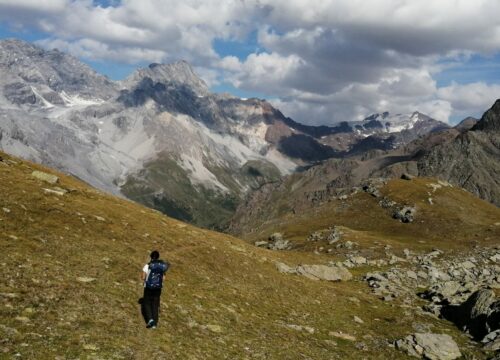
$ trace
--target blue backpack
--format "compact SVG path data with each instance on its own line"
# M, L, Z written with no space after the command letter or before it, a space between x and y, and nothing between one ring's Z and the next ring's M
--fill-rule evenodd
M149 264L149 274L146 280L146 288L151 289L162 289L162 282L164 273L168 270L169 264L162 261L154 261Z

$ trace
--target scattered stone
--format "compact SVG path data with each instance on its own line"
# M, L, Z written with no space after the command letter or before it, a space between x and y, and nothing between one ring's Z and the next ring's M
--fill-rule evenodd
M397 256L393 255L391 255L389 260L389 264L392 265L402 262L405 262L406 260Z
M349 241L347 241L343 243L337 244L337 246L336 247L340 249L341 248L348 249L346 250L351 250L353 249L356 244L357 246L357 244L353 242L348 240Z
M484 346L483 349L487 351L496 351L500 350L500 329L486 335L481 342L485 345Z
M96 281L96 279L95 278L87 277L77 277L77 281L84 283L88 283Z
M418 276L414 271L410 270L409 269L406 273L406 274L409 279L416 280L416 281L418 280Z
M369 194L377 198L382 196L382 194L377 186L372 183L370 183L368 184L363 186L362 189Z
M352 275L346 268L342 267L321 265L299 265L296 270L298 274L305 276L311 279L317 280L336 281L347 281L352 279Z
M266 247L270 244L266 241L256 241L254 244L255 246L260 247Z
M9 213L12 211L8 208L4 207L2 208L3 212L8 213Z
M53 185L57 183L58 183L59 179L57 176L47 173L39 171L33 171L31 175L36 178L43 181Z
M411 356L433 360L451 360L456 359L462 356L457 345L449 335L445 334L421 333L415 333L417 334L410 335L403 339L398 340L395 344L397 349L404 351Z
M286 324L285 326L291 329L298 331L305 331L309 333L310 334L314 334L315 330L315 329L309 326L304 326L292 324Z
M363 265L367 264L367 259L365 257L359 256L354 256L349 259L354 265Z
M210 324L205 326L208 330L214 333L222 333L222 327L219 325Z
M270 242L267 247L272 250L287 250L291 249L291 243L287 240L284 239L282 234L280 233L274 233L268 237Z
M388 209L393 207L397 205L397 203L385 197L383 199L379 201L379 206L385 209Z
M354 322L361 324L364 324L364 321L360 318L358 316L354 316L353 318Z
M399 220L404 223L410 223L414 221L414 219L416 212L416 208L411 206L405 206L400 209L394 212L393 217L395 219Z
M458 265L461 267L468 270L475 268L476 266L473 262L469 261L465 261Z
M98 349L99 348L95 345L91 344L84 344L83 347L84 350L93 351L97 351Z
M269 236L269 241L274 242L283 240L283 234L278 232L274 233Z
M494 255L489 258L492 262L500 262L500 253L498 253Z
M94 215L94 218L99 221L104 222L106 222L106 219L105 218L100 216Z
M335 337L341 339L351 341L356 341L356 337L355 337L352 335L340 332L333 331L329 331L329 336Z
M276 262L275 264L277 269L280 273L292 274L296 274L297 272L296 268L291 267L285 264L280 262Z
M329 235L328 235L326 240L327 240L330 245L335 243L341 240L343 233L337 228L339 227L334 226Z
M47 188L42 188L43 192L47 194L51 194L59 196L61 196L65 195L68 191L59 187L56 187L51 189Z
M307 241L309 241L314 242L323 240L323 237L321 232L319 231L315 231L308 236Z
M389 280L381 274L379 273L367 273L365 276L365 280L370 281L382 282L386 282Z
M454 305L447 306L442 309L441 313L443 317L453 322L459 327L467 330L473 336L478 339L480 339L490 332L489 319L488 319L490 315L496 316L493 310L496 300L494 291L489 289L482 289L474 293L462 304L458 306ZM497 327L500 327L500 326L497 319ZM497 330L495 328L490 330Z

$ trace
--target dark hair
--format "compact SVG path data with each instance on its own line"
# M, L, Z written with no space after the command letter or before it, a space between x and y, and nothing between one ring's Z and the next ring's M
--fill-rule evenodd
M151 260L158 260L160 256L159 252L156 250L155 250L151 252L150 256Z

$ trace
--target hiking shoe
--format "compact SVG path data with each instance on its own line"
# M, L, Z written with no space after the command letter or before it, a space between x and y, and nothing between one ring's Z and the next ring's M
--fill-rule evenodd
M146 326L146 328L149 328L156 327L155 324L154 320L153 319L149 320L149 321Z

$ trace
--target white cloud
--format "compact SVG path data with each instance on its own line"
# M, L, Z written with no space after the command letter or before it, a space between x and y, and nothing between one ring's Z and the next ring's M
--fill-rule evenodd
M4 10L12 9L16 9L24 11L30 11L42 13L46 12L50 13L59 12L63 10L67 6L68 2L67 0L46 0L42 1L38 0L0 0L0 7Z
M479 116L493 104L496 99L500 98L500 84L487 84L483 82L477 82L463 85L453 83L449 86L440 88L437 92L437 96L441 99L450 103L455 114L465 117L465 116L472 115Z
M123 47L119 46L111 47L108 44L87 38L74 41L69 41L61 39L53 38L37 41L37 44L45 48L56 48L62 51L70 53L78 57L94 60L106 59L122 63L134 64L143 61L160 62L166 57L166 53L160 50L148 49L140 47L125 46Z

